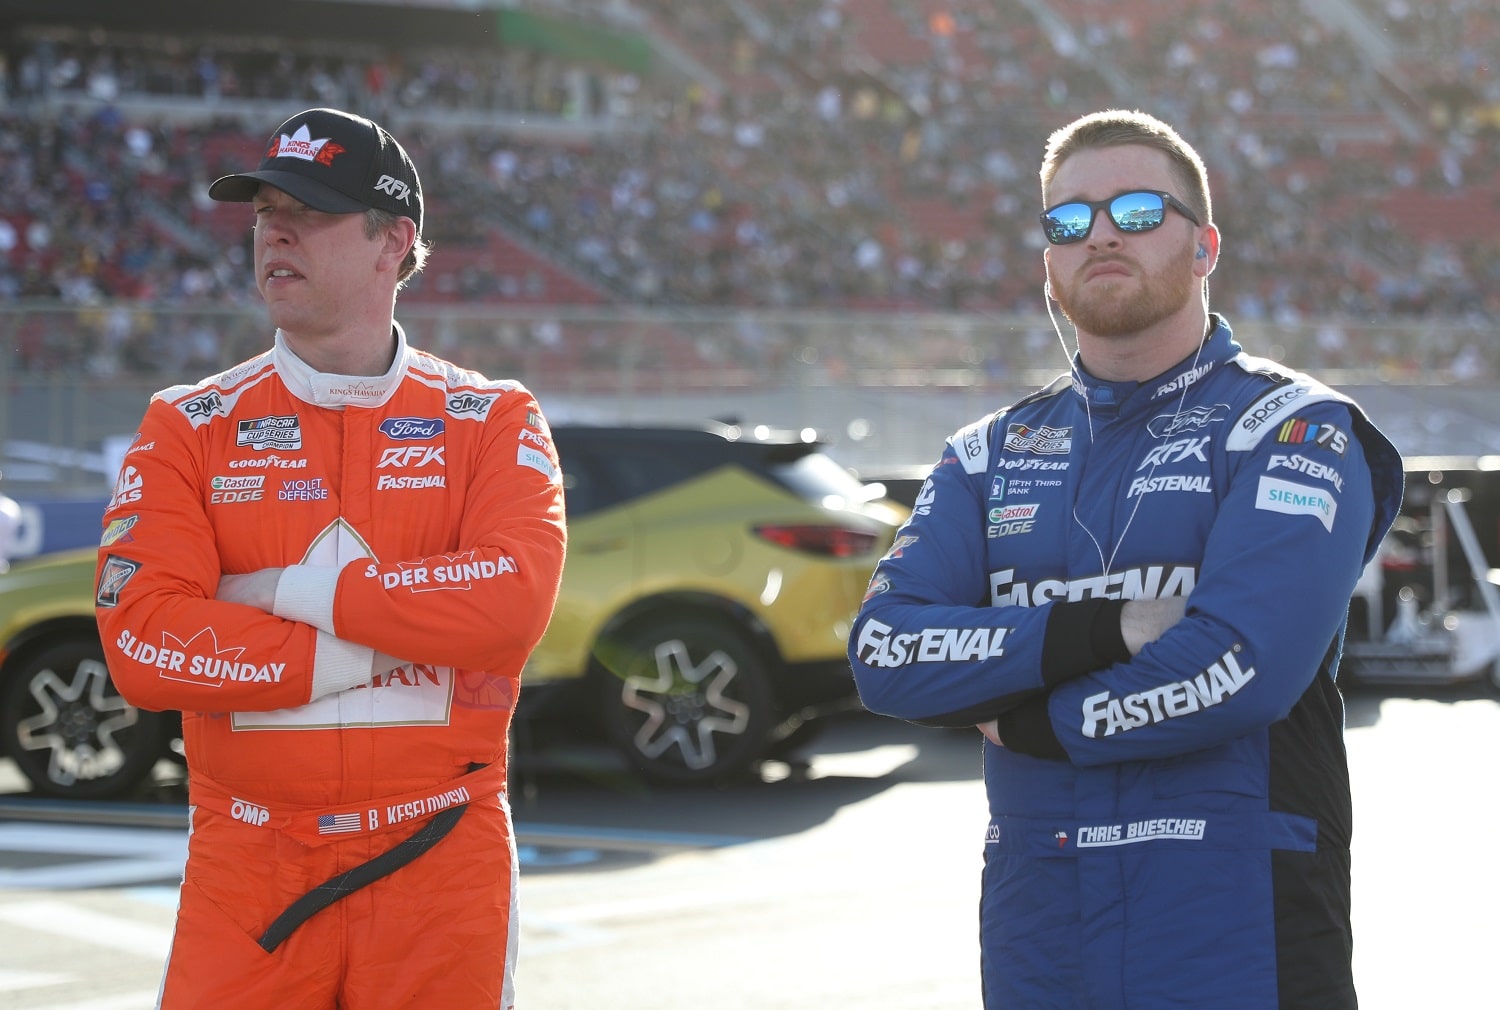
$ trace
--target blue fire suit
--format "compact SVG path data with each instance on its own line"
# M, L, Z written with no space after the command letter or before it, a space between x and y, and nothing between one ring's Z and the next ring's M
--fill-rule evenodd
M1197 354L1145 383L1100 381L1076 366L1052 385L955 433L918 495L913 514L878 567L848 642L861 699L870 710L932 726L968 726L998 718L1002 746L983 744L990 813L981 898L982 978L988 1010L1352 1009L1349 849L1352 817L1340 695L1334 683L1351 590L1399 509L1403 482L1400 455L1354 403L1314 379L1244 353L1220 317ZM1118 620L1126 599L1186 597L1186 615L1132 657Z

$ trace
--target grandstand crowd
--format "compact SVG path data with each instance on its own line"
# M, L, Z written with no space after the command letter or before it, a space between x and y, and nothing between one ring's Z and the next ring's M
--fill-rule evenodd
M435 257L402 298L438 302L1043 313L1036 165L1047 133L1079 113L1110 106L1141 107L1175 123L1209 161L1226 254L1213 280L1213 303L1236 320L1287 323L1333 317L1344 325L1406 319L1500 320L1499 191L1493 174L1500 141L1500 14L1480 0L1356 0L1352 22L1318 18L1299 0L756 0L721 5L633 0L634 25L672 58L644 74L490 39L447 50L296 37L113 32L44 21L13 28L5 42L0 136L0 300L49 299L64 303L253 304L247 210L206 201L207 182L257 159L267 122L312 105L340 105L390 122L423 171ZM173 335L173 359L192 364L208 333ZM568 123L559 134L516 128L526 120ZM1486 371L1494 351L1454 347ZM1343 354L1349 339L1329 333L1327 354ZM170 117L142 99L174 102Z

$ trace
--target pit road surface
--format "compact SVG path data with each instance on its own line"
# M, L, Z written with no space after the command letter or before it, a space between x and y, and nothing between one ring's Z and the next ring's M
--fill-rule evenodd
M985 819L977 733L926 730L860 714L839 719L804 753L806 768L770 765L764 777L716 789L659 789L646 786L597 749L572 744L520 763L512 777L523 858L519 1005L528 1010L826 1010L969 1010L979 1007L975 905ZM1500 705L1478 690L1395 694L1356 693L1350 698L1348 743L1355 787L1356 974L1363 1010L1487 1005L1500 885L1486 841L1500 836ZM25 820L26 800L0 798L0 1004L18 1010L144 1010L151 1007L169 939L184 843L182 828ZM9 766L0 768L0 789L22 788ZM145 810L181 815L169 803Z

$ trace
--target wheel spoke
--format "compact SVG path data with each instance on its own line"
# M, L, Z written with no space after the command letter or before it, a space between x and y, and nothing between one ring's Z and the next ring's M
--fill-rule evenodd
M687 768L699 770L711 767L719 758L714 734L742 735L749 726L750 707L725 693L740 671L734 658L721 649L712 650L699 664L693 661L684 640L675 639L659 643L654 650L654 676L638 675L625 679L621 700L628 707L644 713L646 717L633 736L634 746L646 757L656 759L676 745Z
M81 780L95 780L114 774L125 764L126 755L113 734L136 723L140 714L123 697L106 691L109 682L107 666L99 660L86 659L79 662L68 684L53 669L45 668L35 673L28 688L40 711L37 715L16 723L17 741L22 748L33 751L48 750L48 778L57 785L70 786ZM68 719L83 720L83 729L69 734ZM80 732L86 733L88 739L77 739Z

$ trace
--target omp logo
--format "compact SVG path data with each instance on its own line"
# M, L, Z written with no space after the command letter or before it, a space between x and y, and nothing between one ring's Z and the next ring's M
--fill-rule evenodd
M1014 581L1014 568L991 572L991 606L1039 606L1049 602L1061 600L1074 601L1097 598L1120 599L1152 599L1190 595L1195 585L1197 570L1189 566L1168 566L1155 565L1134 568L1099 576L1068 580L1041 580L1035 583Z
M378 191L386 193L391 196L397 201L409 205L409 199L411 187L406 183L387 174L379 178L373 188Z
M180 404L180 409L188 418L200 418L222 413L224 409L223 399L220 393L216 391L212 391Z
M383 450L380 461L377 468L420 468L432 465L445 465L445 446L416 446L394 447Z
M263 826L270 820L270 814L267 809L259 805L232 797L231 816L235 819L257 827Z
M1192 679L1163 685L1114 699L1108 691L1089 696L1083 700L1081 732L1089 738L1105 737L1187 715L1221 704L1244 688L1257 675L1254 667L1240 666L1236 653L1240 650L1238 646L1227 651L1212 665Z
M446 403L446 408L450 415L457 416L468 414L483 418L495 401L496 395L483 395L465 392L450 395Z
M856 645L856 653L861 662L873 668L892 668L918 663L979 661L1004 655L1003 643L1010 629L982 627L964 628L926 628L910 633L893 634L893 627L869 618L862 627Z

